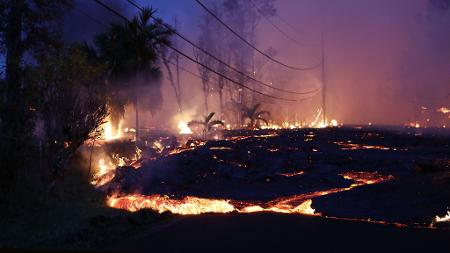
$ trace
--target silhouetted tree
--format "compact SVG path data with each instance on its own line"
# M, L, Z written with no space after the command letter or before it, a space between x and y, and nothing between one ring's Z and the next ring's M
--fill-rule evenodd
M140 13L129 22L122 24L115 24L106 32L97 36L95 45L98 51L98 58L106 63L109 71L108 84L108 88L111 98L108 102L111 104L112 114L120 115L123 111L125 105L131 103L135 105L136 111L136 133L138 136L138 115L137 111L139 107L138 103L139 95L144 87L150 87L147 85L160 85L155 81L159 79L161 75L160 69L157 65L158 61L159 50L166 45L170 44L169 36L172 34L172 30L165 27L161 24L162 20L157 21L152 21L152 17L156 12L151 8L144 8ZM162 103L162 96L155 96L155 100L149 105L150 109L154 109Z
M0 46L6 58L6 74L0 97L0 159L1 163L0 174L0 198L6 197L12 188L16 180L16 173L19 168L24 167L27 160L23 159L24 149L28 154L32 150L31 141L33 133L35 109L31 107L32 95L30 84L22 79L28 73L24 66L45 57L50 52L56 51L61 47L60 32L62 25L62 19L65 12L72 4L72 0L5 0L0 2Z
M163 47L160 51L161 56L160 56L163 63L166 69L168 76L169 81L174 91L175 96L177 103L179 112L182 112L181 94L180 79L180 56L177 52L173 51L169 52L168 48ZM180 45L177 42L177 37L174 37L171 42L172 45L179 49L180 49ZM177 29L177 19L175 19L175 29ZM175 76L173 75L175 71Z
M252 129L259 128L260 126L260 122L262 122L268 125L268 122L266 118L264 118L264 115L270 116L270 112L269 111L259 110L261 106L259 103L252 106L248 107L241 104L242 116L242 122L245 122L248 118L249 122L247 126Z
M87 140L101 134L97 130L107 115L106 101L103 95L105 68L100 65L88 63L86 54L78 48L72 47L55 56L49 57L44 62L40 62L33 70L34 83L40 96L36 103L38 118L42 123L43 135L44 143L43 148L46 165L43 172L46 177L51 179L50 188L54 185L58 177L63 175L63 170L67 168L66 164L78 148Z

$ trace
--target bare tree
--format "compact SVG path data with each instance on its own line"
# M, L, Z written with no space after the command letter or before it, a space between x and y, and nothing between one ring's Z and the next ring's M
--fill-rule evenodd
M174 92L178 107L180 113L182 111L181 93L180 80L180 56L177 52L173 51L169 53L167 48L163 47L160 51L160 57L167 71L169 81L174 91ZM181 48L178 42L177 37L173 37L171 43L175 48ZM176 17L174 20L174 28L178 30L178 23ZM173 72L175 72L175 78L173 73Z
M202 84L202 88L204 99L204 108L206 113L209 111L208 106L208 97L210 93L210 79L211 71L208 69L199 64L197 64L198 70L201 77ZM194 54L197 61L206 66L210 67L212 64L212 59L204 53L194 48Z

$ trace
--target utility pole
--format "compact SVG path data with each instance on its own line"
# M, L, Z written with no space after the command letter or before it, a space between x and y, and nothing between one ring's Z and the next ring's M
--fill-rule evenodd
M325 47L324 34L322 31L321 39L321 43L322 67L322 73L321 77L322 81L322 121L323 125L326 125L327 124L327 120L326 113L327 113L326 108L326 82L325 63Z

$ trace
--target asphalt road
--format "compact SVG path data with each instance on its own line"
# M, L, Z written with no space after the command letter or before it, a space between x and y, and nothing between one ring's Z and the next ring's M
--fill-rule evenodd
M297 215L289 215L266 213L240 214L185 216L178 218L170 224L159 228L152 228L140 235L107 247L106 251L133 252L285 252L440 252L450 252L450 230L404 228L359 222L326 219L319 217L308 217Z

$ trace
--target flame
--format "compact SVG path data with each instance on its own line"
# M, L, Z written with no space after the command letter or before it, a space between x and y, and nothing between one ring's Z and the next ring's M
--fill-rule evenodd
M138 161L142 156L142 150L136 146L136 150L134 156L130 159L126 157L122 157L118 154L112 154L111 157L106 156L98 160L97 169L98 170L94 172L93 179L91 180L91 184L97 187L102 186L114 179L115 173L116 168L120 166L131 166L136 169L140 167L140 163Z
M337 127L338 125L338 121L334 119L331 120L329 125L333 127Z
M107 163L104 158L100 158L102 159L99 159L97 167L98 167L96 172L94 174L93 179L91 182L92 185L99 187L111 181L114 177L114 172L116 167L112 162L110 159Z
M108 118L107 116L106 121L101 127L102 130L103 128L103 139L107 141L120 138L122 136L122 132L121 128L122 126L122 122L120 122L117 131L115 135L113 132L113 127L112 125L109 116Z
M224 213L237 212L242 213L265 212L292 213L296 213L308 215L317 215L312 207L312 200L308 199L302 202L298 205L290 205L283 200L265 208L260 205L255 205L249 202L244 202L234 201L236 205L233 205L233 201L222 199L212 199L189 196L183 198L179 200L173 199L166 195L152 195L148 196L136 194L119 197L112 196L107 198L107 205L119 209L123 209L131 212L135 212L144 209L151 209L160 213L168 211L174 214L185 215L197 215L207 213Z
M188 126L187 122L183 121L180 121L178 124L179 134L191 134L193 133L189 126Z
M438 109L437 112L442 112L440 113L446 114L450 113L450 108L442 107Z
M417 128L417 129L421 127L421 125L417 122L411 122L407 125L412 128Z
M135 212L141 209L151 209L162 213L168 211L175 214L186 215L192 214L215 213L229 213L235 211L235 208L226 200L212 199L208 199L188 196L180 200L171 199L167 196L156 195L146 196L135 194L122 197L108 197L107 203L109 206L130 211L131 212Z
M446 215L442 217L436 216L435 218L435 222L450 222L450 210L449 212L448 210Z

